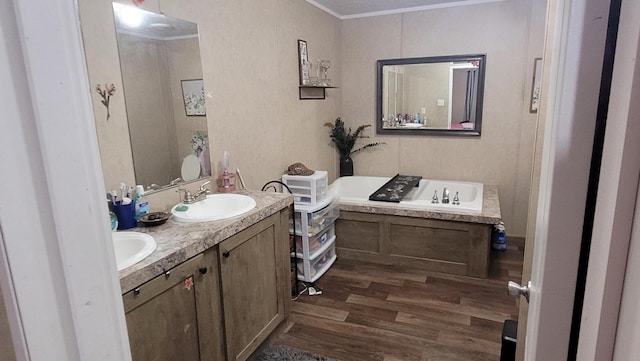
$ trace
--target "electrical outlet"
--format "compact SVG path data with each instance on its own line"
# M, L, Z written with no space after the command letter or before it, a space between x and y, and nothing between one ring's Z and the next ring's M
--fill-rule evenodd
M438 99L437 102L437 106L440 107L444 107L445 105L445 100L443 99Z

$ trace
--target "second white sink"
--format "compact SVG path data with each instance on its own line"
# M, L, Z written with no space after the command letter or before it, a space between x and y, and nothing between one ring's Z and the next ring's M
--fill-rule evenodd
M217 220L221 220L237 216L246 213L255 207L256 203L254 199L245 195L221 193L219 194L208 195L205 199L191 204L179 204L173 207L171 211L174 220L182 222L204 222Z
M151 254L156 249L157 244L153 237L147 234L136 232L113 232L112 235L113 240L117 266L118 271L131 266L141 261Z

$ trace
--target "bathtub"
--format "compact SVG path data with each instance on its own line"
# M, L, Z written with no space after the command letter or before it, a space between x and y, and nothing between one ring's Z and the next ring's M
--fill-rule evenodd
M390 207L400 207L457 213L472 214L478 214L482 213L483 197L483 184L479 183L422 179L417 186L405 196L402 201L398 203L374 201L369 201L369 196L392 178L388 177L355 176L337 178L329 187L329 191L334 197L338 197L340 203L347 204L376 205L382 205ZM450 204L441 203L444 187L449 190ZM457 191L460 204L455 206L452 202ZM439 203L431 203L435 192L437 194Z
M329 186L329 192L339 200L340 216L335 222L336 252L340 258L390 265L417 267L426 270L484 278L488 276L491 229L501 220L496 186L477 183L422 179L399 203L370 201L368 197L392 178L386 177L374 177L352 176L339 178ZM442 201L442 192L445 187L449 190L451 202L457 191L461 205L431 203L435 192Z

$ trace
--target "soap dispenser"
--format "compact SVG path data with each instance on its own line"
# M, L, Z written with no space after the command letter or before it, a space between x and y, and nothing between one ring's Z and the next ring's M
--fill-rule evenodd
M222 164L224 170L222 175L218 177L218 192L223 193L236 193L235 180L235 175L229 171L229 155L228 151L224 151Z

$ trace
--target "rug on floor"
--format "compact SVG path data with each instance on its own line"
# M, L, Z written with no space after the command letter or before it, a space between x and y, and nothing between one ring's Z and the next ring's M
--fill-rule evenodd
M340 361L338 360L313 354L309 352L283 345L271 345L264 349L256 360L259 361Z

